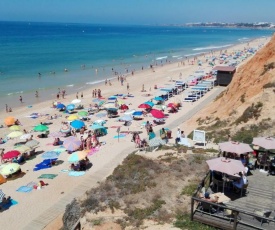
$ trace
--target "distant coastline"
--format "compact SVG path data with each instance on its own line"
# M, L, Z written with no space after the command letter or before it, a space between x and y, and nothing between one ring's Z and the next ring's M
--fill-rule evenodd
M212 22L202 23L204 22L200 22L198 23L188 23L184 24L184 26L191 27L216 27L233 28L242 28L259 29L275 29L275 24L268 22L249 23L226 23Z

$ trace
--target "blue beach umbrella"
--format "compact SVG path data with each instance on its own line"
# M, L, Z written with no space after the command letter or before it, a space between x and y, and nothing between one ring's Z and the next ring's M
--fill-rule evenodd
M52 151L48 151L46 152L45 152L40 156L44 159L55 159L59 157L60 153L61 152Z
M104 134L105 136L107 134L107 130L106 127L102 126L98 124L94 124L90 126L92 130L98 130Z
M70 125L72 125L70 126L76 129L79 129L85 126L85 123L83 121L79 120L76 120L72 121Z
M165 100L161 97L158 96L153 99L156 101L161 101Z
M67 105L66 109L69 110L74 110L75 106L74 104L70 104L68 105Z
M141 111L136 111L131 115L134 116L142 116L143 112Z
M65 105L60 103L61 104L57 104L56 107L58 109L63 109L67 107Z
M153 102L149 101L143 103L146 104L147 104L151 106L152 108L155 104Z

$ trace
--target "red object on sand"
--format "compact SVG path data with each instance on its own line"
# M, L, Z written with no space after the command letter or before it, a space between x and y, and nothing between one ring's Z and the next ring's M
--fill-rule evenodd
M152 107L148 104L141 104L137 107L140 108L148 109Z
M121 105L120 109L122 110L126 110L130 108L126 105L124 104L122 105Z
M149 112L151 113L153 117L158 118L158 119L165 118L165 114L161 111L159 110L153 109Z
M3 155L2 159L10 159L16 157L18 157L21 153L19 151L15 150L12 150L7 152Z

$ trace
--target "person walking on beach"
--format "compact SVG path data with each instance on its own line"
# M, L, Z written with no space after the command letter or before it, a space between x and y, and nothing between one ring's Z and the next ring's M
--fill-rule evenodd
M38 98L38 91L35 92L35 97Z
M76 98L78 99L78 91L76 94Z
M127 83L127 90L129 90L129 83Z
M9 111L7 103L5 106L6 106L6 111L8 114Z
M63 100L65 98L65 94L66 92L64 88L62 91L62 96Z
M22 104L23 102L23 100L21 95L19 99Z
M105 85L107 85L107 78L105 81Z
M83 92L81 92L81 99L83 99L84 95L83 97Z

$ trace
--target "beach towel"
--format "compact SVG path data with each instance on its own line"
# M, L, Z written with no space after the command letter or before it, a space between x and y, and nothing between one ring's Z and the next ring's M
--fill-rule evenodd
M122 134L114 136L115 139L122 138L126 137L126 134Z
M19 203L15 200L11 199L11 202L7 204L2 205L2 207L4 210L8 209L12 206L16 205Z
M36 182L31 182L27 184L26 187L34 188L33 187L34 185L38 185L37 184Z
M68 169L63 169L59 172L66 173L70 172L69 171Z
M70 171L68 175L71 176L72 176L76 177L81 176L85 174L85 172L81 171Z
M32 191L34 189L31 187L26 186L22 186L16 190L18 192L22 192L27 193Z
M57 174L42 174L42 175L37 178L40 179L53 179L57 176L59 175Z
M51 168L51 166L49 165L40 165L36 166L33 170L34 171L38 171L44 169Z
M92 148L88 153L87 156L91 156L100 150L99 149L97 146L96 148Z

